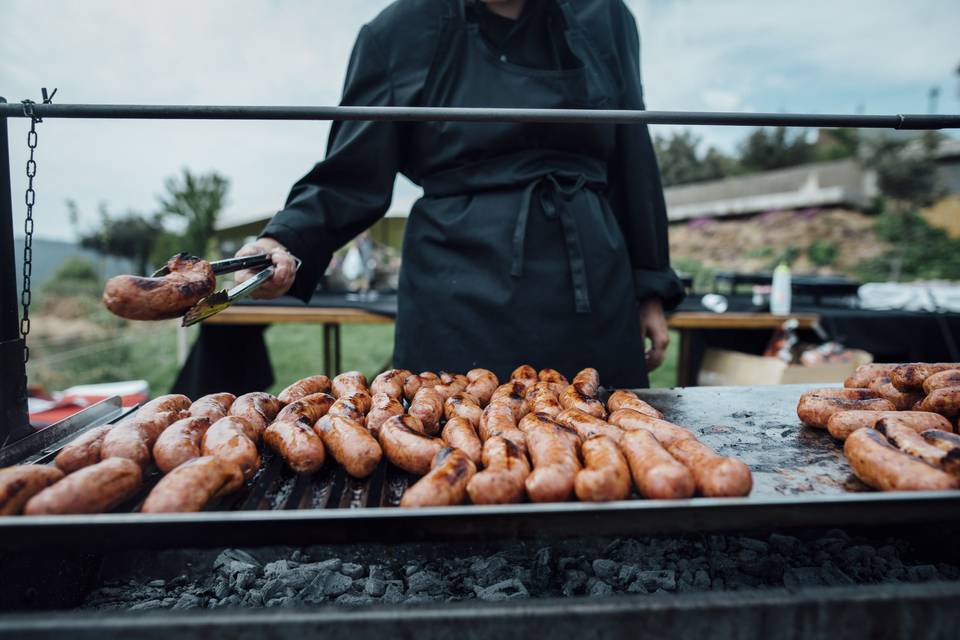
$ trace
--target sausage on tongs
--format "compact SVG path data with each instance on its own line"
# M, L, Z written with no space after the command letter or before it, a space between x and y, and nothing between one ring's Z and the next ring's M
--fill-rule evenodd
M317 421L313 427L332 456L342 465L348 474L356 478L365 478L375 471L382 457L382 450L377 441L361 423L347 417L327 414Z
M25 464L0 469L0 516L15 515L19 514L27 502L35 495L64 477L64 472L56 467L37 464Z
M295 382L283 389L277 396L280 401L285 404L298 400L308 395L315 393L330 393L332 385L331 380L325 375L319 374L306 377Z
M203 456L184 463L171 471L158 482L148 495L141 509L142 513L164 513L197 512L205 508L212 499L229 494L237 490L243 484L243 475L241 469L234 463L215 456Z
M180 317L199 301L213 292L216 284L216 276L209 262L184 252L170 258L166 265L167 274L161 277L143 277L127 275L116 276L107 281L102 298L104 304L114 315L133 320L156 320Z
M432 463L432 469L418 481L406 489L400 501L400 507L448 506L461 504L467 496L467 485L476 472L476 465L463 451L447 447L438 452Z
M531 470L525 454L511 441L498 435L487 440L484 444L482 457L485 469L473 476L467 485L467 491L473 504L500 504L521 502L525 492L525 480Z
M134 495L140 487L142 479L142 471L139 465L131 460L123 458L108 458L98 463L81 469L67 476L33 496L25 505L24 510L25 515L72 514L102 513L108 511Z

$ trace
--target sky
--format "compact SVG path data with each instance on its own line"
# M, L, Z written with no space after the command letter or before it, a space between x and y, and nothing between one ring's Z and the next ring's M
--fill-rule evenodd
M352 43L360 27L390 3L385 0L167 0L155 3L114 0L4 0L0 13L0 93L10 102L39 97L41 86L59 88L55 101L63 103L246 104L330 105L337 103ZM926 113L930 87L941 88L938 113L960 113L960 37L960 3L955 0L809 0L805 2L742 0L627 0L641 31L642 72L648 109L849 113ZM291 184L323 156L329 123L49 120L39 124L36 235L53 239L75 240L77 229L70 223L65 201L75 199L81 213L78 227L88 229L97 223L100 203L116 214L129 210L152 214L166 178L187 168L195 172L218 171L232 181L225 217L228 221L280 209ZM10 120L16 229L22 226L27 120ZM694 127L705 143L731 151L747 130L733 127ZM415 187L400 180L395 201L402 206L416 195Z

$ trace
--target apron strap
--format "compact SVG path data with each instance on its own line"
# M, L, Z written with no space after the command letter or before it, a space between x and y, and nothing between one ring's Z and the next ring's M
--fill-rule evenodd
M568 205L574 196L588 186L587 178L580 173L572 183L562 184L557 178L557 174L551 173L529 184L523 191L513 237L512 250L511 277L521 277L523 273L524 245L527 224L534 194L538 195L539 204L546 218L552 220L559 218L561 224L571 274L576 313L590 313L590 306L585 261L573 209Z

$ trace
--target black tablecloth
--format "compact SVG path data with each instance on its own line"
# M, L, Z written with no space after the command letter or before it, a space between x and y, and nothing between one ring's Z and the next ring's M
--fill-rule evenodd
M955 336L960 335L960 314L870 310L853 308L838 301L816 304L801 298L794 303L793 312L820 314L822 326L830 338L851 347L871 352L877 361L960 361ZM171 391L195 398L208 393L227 391L237 394L268 388L275 381L263 336L265 325L214 325L202 324L198 338ZM706 348L721 348L756 354L762 353L770 337L770 331L746 330L700 330L691 332L691 372L698 372ZM310 302L311 306L361 309L391 317L396 315L397 302L396 293L380 294L375 300L360 300L345 293L316 293ZM290 296L267 301L244 301L237 304L263 306L300 306L301 302ZM765 311L753 308L749 297L728 297L729 311ZM677 311L706 311L697 295L687 298ZM801 339L816 342L818 337L811 331L802 331Z

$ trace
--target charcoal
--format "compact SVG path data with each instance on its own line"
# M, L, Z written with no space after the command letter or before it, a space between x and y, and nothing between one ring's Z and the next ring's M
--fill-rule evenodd
M796 568L791 568L785 571L783 578L785 586L790 589L797 589L818 586L823 584L819 567L800 567Z
M699 570L695 572L692 582L693 587L700 590L705 590L710 588L711 582L709 574L703 570Z
M927 564L911 567L907 571L907 577L910 582L917 582L935 580L939 579L939 572L935 566Z
M769 536L768 542L770 547L775 551L785 555L789 555L795 553L802 548L803 544L801 540L795 537L791 536L774 533Z
M495 602L499 601L519 599L524 599L529 597L529 592L523 583L516 579L510 579L492 585L488 587L476 589L476 595L478 599Z
M552 557L552 551L550 547L543 547L537 551L531 573L531 583L534 588L539 591L543 591L547 589L553 576Z
M612 560L600 558L593 561L592 566L594 574L599 578L608 579L618 574L619 569L619 564Z
M667 591L672 591L676 589L676 580L675 571L669 570L661 571L644 571L638 572L636 580L641 582L646 590L650 592L660 589Z
M360 578L364 576L366 572L366 568L362 565L351 563L344 563L339 570L342 574L354 579Z
M231 590L230 586L229 581L221 576L222 577L218 577L214 587L214 595L218 598L224 598Z
M471 566L470 571L475 577L478 583L484 586L488 586L497 582L503 577L502 574L508 565L508 561L502 556L497 555L475 561Z
M748 549L760 554L766 554L769 549L768 543L763 541L745 537L740 539L739 542L742 549Z
M436 572L430 571L419 571L407 577L408 593L415 594L427 593L433 595L439 594L444 588L444 584L440 577Z
M338 596L349 591L352 585L352 579L340 573L335 572L328 575L324 584L323 591L324 595L331 597Z
M147 583L147 586L157 588L161 588L166 585L166 581L161 579L156 579L158 580L153 580Z
M372 597L379 597L383 596L386 590L386 584L384 580L377 578L371 578L373 577L367 579L364 588L364 593Z
M158 609L162 607L162 601L158 599L152 599L132 605L130 608L131 611L140 611L145 610Z
M562 588L563 595L568 596L576 595L580 593L587 582L587 574L583 571L574 569L566 571L565 579Z
M612 586L603 580L594 579L592 584L588 588L588 595L595 597L611 595L614 591Z
M402 581L396 580L387 581L385 591L382 597L382 601L385 603L392 604L403 602L405 598L404 593L404 586Z
M213 565L215 570L230 561L239 561L244 563L253 565L258 567L263 565L256 558L249 553L240 549L226 549L219 554L215 560Z
M347 606L362 606L371 604L374 600L370 596L345 593L338 597L335 601L335 604Z
M827 562L821 569L821 576L824 582L830 586L840 586L854 584L854 582L850 577L834 564L831 562Z

